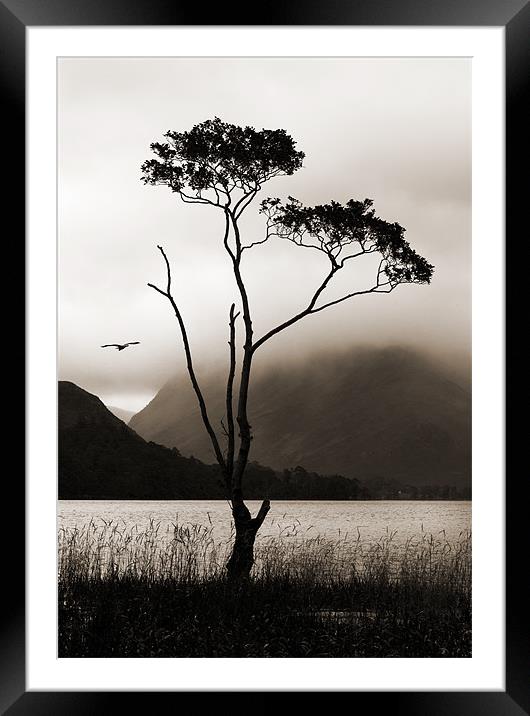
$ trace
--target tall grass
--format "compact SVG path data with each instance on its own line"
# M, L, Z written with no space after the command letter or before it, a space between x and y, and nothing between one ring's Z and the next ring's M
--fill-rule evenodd
M146 530L128 529L114 523L91 523L84 528L59 531L59 652L61 656L383 656L471 656L471 535L463 532L455 542L423 533L400 544L389 530L377 542L365 543L360 536L332 539L305 536L294 529L257 541L256 561L250 581L236 585L227 581L224 568L233 540L216 541L211 527L174 524L161 534L160 523L151 522Z

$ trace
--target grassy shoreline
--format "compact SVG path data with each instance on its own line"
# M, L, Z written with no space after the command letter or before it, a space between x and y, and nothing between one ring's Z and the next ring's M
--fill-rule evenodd
M424 534L398 545L390 532L368 546L357 539L330 540L322 538L269 538L258 543L252 579L237 586L226 581L224 566L231 542L217 543L210 528L196 525L174 525L170 534L161 536L153 522L147 530L121 530L111 523L100 527L92 523L83 530L62 530L59 535L59 657L471 657L471 534L463 532L455 543Z

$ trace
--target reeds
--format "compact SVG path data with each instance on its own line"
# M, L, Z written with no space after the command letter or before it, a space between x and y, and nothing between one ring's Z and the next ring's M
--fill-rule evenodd
M64 656L470 656L471 582L471 534L465 532L455 542L423 533L400 544L389 530L377 542L365 543L359 534L334 540L301 534L296 527L256 543L256 561L250 581L235 586L226 580L225 566L232 540L216 541L212 527L174 523L164 533L153 520L144 531L112 523L92 523L81 529L59 531L59 653Z
M102 521L98 525L93 521L81 528L63 529L59 530L59 580L65 583L110 579L137 579L143 581L165 581L169 580L181 582L198 581L213 577L224 560L227 545L217 544L213 538L213 528L195 524L180 525L175 523L161 535L160 524L151 519L146 529L140 530L137 526L127 529L118 523Z

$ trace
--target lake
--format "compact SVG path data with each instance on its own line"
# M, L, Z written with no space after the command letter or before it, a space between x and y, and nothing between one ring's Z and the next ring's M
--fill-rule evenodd
M409 539L426 534L450 542L457 541L462 533L471 532L471 501L273 501L267 518L258 535L259 539L274 537L324 537L328 539L359 540L365 543L373 543L392 532L394 543L403 544ZM125 501L121 500L85 501L62 500L58 504L58 529L81 528L92 521L99 526L110 521L121 529L137 528L140 532L148 528L151 520L160 526L158 532L161 539L172 533L173 524L199 524L211 528L215 539L224 542L231 536L231 515L227 501ZM254 516L261 503L248 500L249 509Z

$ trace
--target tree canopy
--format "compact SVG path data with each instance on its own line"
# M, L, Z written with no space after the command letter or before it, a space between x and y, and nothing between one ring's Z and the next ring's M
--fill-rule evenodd
M387 287L392 288L400 283L430 283L434 267L410 247L404 237L405 229L397 222L390 223L376 216L371 198L360 201L350 199L344 206L336 201L308 208L292 196L283 204L277 197L262 201L260 211L267 216L267 234L286 239L299 246L320 250L329 258L333 272L343 268L346 261L367 254L379 253L381 257L377 278L377 288Z
M217 117L194 126L191 130L182 132L169 131L164 135L167 141L162 143L153 143L149 146L158 158L145 161L142 167L143 183L154 185L163 184L181 195L184 201L212 204L223 207L230 205L232 192L237 188L245 193L258 191L263 183L276 176L293 174L302 164L304 153L295 149L295 141L282 129L263 129L259 131L249 126L243 127L224 122Z

